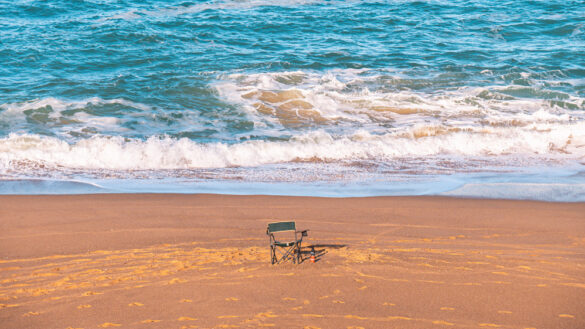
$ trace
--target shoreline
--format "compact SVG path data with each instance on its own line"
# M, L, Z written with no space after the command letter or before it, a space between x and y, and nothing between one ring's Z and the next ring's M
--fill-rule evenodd
M0 196L0 283L0 321L12 328L97 328L118 326L132 328L218 328L222 327L329 328L363 327L368 328L575 328L585 326L585 309L582 302L585 279L585 203L569 203L458 198L441 196L334 198L192 194L98 194L94 195ZM297 229L310 229L304 248L316 247L319 256L316 263L270 265L265 231L267 222L292 219L297 222Z
M187 195L210 194L218 195L312 197L337 198L386 197L452 197L474 199L532 201L579 203L585 201L585 183L566 175L548 176L537 178L530 176L510 176L505 179L492 175L481 178L452 176L428 177L426 181L378 182L367 181L359 182L324 182L318 181L313 183L295 182L249 182L233 180L218 180L183 182L175 179L151 180L124 179L104 180L62 180L35 178L0 179L0 196L21 195L82 195L105 194L176 194ZM578 177L583 173L576 173Z
M376 195L354 196L326 196L304 195L274 194L243 194L224 193L175 192L130 192L108 191L110 192L90 193L64 193L52 194L48 193L44 194L0 194L0 199L14 197L20 198L33 197L73 197L84 196L88 197L103 196L150 196L163 197L167 196L171 198L181 196L189 197L200 196L219 197L223 196L227 197L278 198L301 198L328 199L335 200L346 199L350 200L355 199L373 199L378 198L399 199L401 198L408 199L412 198L417 199L448 199L466 201L483 201L506 202L529 202L549 204L582 204L584 201L557 201L530 199L492 198L489 197L442 194L408 195Z

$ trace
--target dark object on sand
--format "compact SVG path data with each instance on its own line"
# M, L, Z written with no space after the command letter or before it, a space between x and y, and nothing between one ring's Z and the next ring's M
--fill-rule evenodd
M296 227L295 222L290 222L281 222L269 223L267 229L266 234L269 235L270 242L271 262L273 264L287 261L287 260L291 259L293 263L301 263L301 245L303 237L308 236L307 231L309 230L296 231ZM288 238L286 242L276 240L275 233L278 233L279 239L285 238L285 234ZM290 241L293 238L292 234L286 234L288 232L294 233L294 240ZM277 251L280 256L278 258Z

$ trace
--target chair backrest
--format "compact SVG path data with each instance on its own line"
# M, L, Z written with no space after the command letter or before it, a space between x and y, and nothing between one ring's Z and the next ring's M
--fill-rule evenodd
M295 222L276 222L274 223L270 223L268 224L267 233L270 234L275 232L288 231L294 231L296 230L295 226Z

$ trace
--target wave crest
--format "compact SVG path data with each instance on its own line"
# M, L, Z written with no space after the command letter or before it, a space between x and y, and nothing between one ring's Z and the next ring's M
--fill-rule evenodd
M22 163L36 163L44 166L89 169L132 170L249 167L298 161L318 162L323 161L348 161L359 160L388 161L409 157L426 157L443 156L488 157L511 154L521 156L581 160L585 160L585 122L580 122L557 129L542 130L536 125L531 129L500 127L462 130L430 125L416 125L406 132L377 135L364 130L345 136L335 136L324 131L316 131L294 137L287 141L247 141L235 144L215 143L198 143L185 138L154 137L144 140L116 137L96 136L70 144L58 138L27 134L23 135L13 134L0 140L0 167L3 173L15 170ZM501 165L515 165L507 162L504 157Z

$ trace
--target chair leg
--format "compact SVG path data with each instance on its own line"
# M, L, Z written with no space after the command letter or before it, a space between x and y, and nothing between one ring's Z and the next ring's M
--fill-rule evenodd
M299 242L297 245L297 263L300 264L302 259L301 250L301 245Z
M271 264L280 264L281 262L285 262L290 259L294 264L300 264L302 260L301 249L301 244L297 243L287 248L280 248L275 245L271 244L270 248L271 256ZM277 256L280 255L280 257Z
M297 249L298 253L297 256L297 260L300 265L302 259L301 250L301 245L299 242L299 247Z

